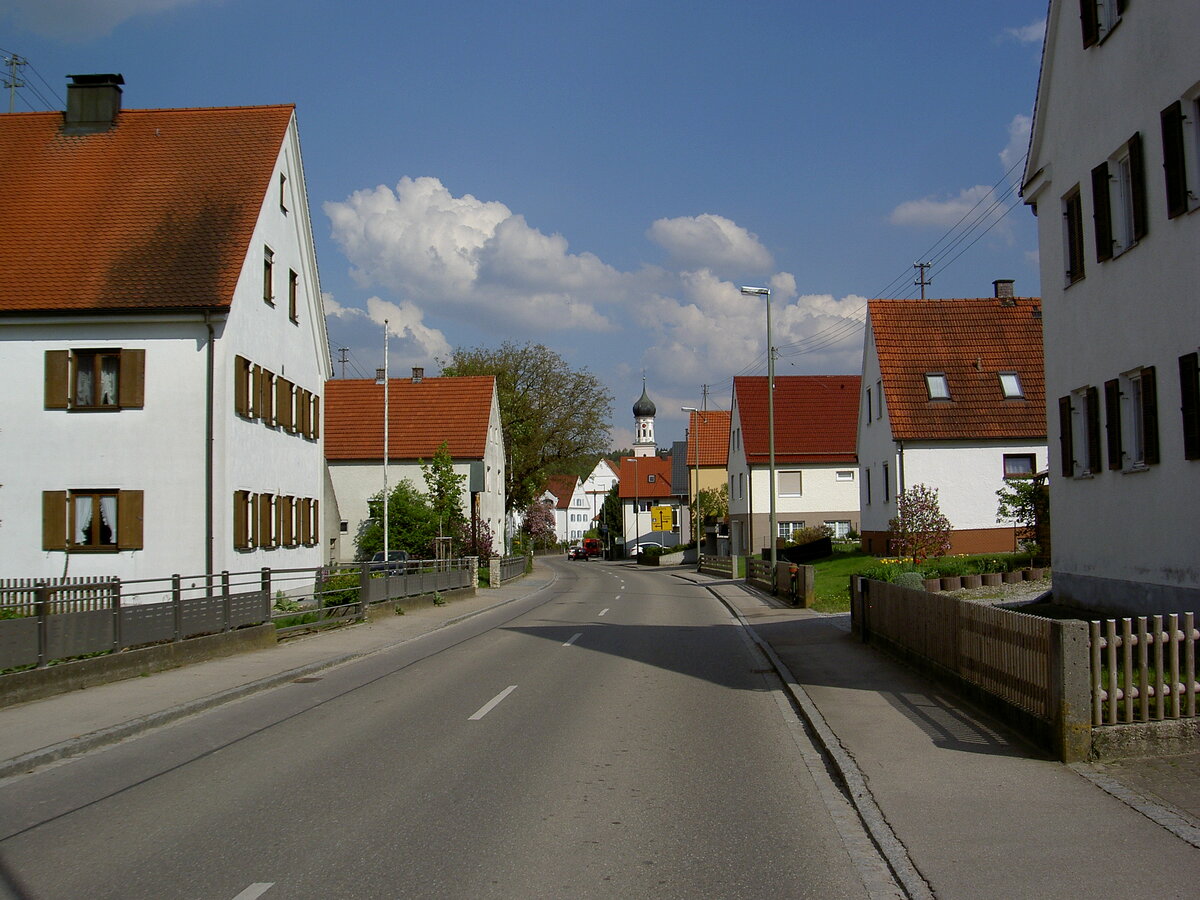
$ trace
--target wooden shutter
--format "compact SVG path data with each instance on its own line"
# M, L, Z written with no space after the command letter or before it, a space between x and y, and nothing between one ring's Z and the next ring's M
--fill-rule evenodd
M45 352L44 368L44 405L46 409L67 409L69 404L70 367L69 362L70 352L65 350L49 350Z
M43 531L42 550L65 550L67 545L67 496L65 491L42 491L42 521Z
M1148 465L1160 464L1156 377L1156 370L1154 366L1142 368L1140 377L1142 390L1143 462Z
M1082 32L1083 47L1087 48L1096 44L1099 39L1099 13L1096 0L1080 0L1080 13Z
M1136 132L1130 139L1128 144L1130 175L1130 200L1132 207L1133 231L1133 240L1140 240L1148 234L1148 219L1143 146L1140 132Z
M1113 253L1112 227L1108 164L1105 162L1092 169L1091 176L1093 198L1094 232L1097 261L1111 260Z
M319 515L320 501L314 498L311 502L311 544L315 545L319 544L320 528L320 519Z
M1095 386L1089 386L1086 390L1087 415L1086 430L1088 457L1088 469L1093 473L1098 472L1102 465L1101 452L1099 392Z
M276 423L290 431L294 431L293 398L293 384L285 378L278 377L274 380L276 385L275 394L275 419Z
M260 493L258 497L258 513L257 517L258 525L257 543L259 547L269 548L274 546L274 527L272 495Z
M278 502L278 516L280 527L280 545L288 547L295 547L295 536L294 531L295 521L294 496L281 496Z
M263 368L260 370L259 399L259 414L265 425L272 426L276 424L274 404L274 377L270 371Z
M1072 417L1071 399L1069 395L1059 398L1060 453L1061 461L1061 472L1064 477L1073 477L1074 471ZM869 480L868 483L868 504L869 502Z
M296 518L298 535L298 542L303 545L308 546L310 539L311 500L307 498L300 498L297 504Z
M1105 382L1105 422L1108 456L1108 468L1113 469L1122 469L1123 459L1120 407L1120 384L1119 379L1112 379Z
M295 400L296 418L296 431L303 436L309 436L311 409L311 394L305 389L297 387Z
M1168 217L1173 218L1186 212L1188 195L1182 102L1177 101L1160 112L1163 150L1163 162L1168 212Z
M249 545L250 549L261 546L261 539L260 522L258 513L259 505L258 495L249 492L248 497L248 516L250 533L249 538Z
M121 490L117 495L118 518L117 537L119 550L143 550L143 492L136 490L131 491Z
M236 550L247 550L250 546L249 523L250 495L248 491L235 491L233 497L233 545Z
M237 414L243 417L251 417L251 364L247 359L241 356L235 356L235 371L234 376L235 410Z
M122 408L144 408L144 385L145 349L121 349L119 360L118 405Z
M1069 284L1079 280L1085 276L1082 207L1080 191L1076 188L1065 200L1064 216L1066 220L1067 234L1067 265L1066 274Z
M1185 459L1200 459L1200 354L1193 352L1178 358L1180 383L1181 403Z
M311 426L311 437L315 440L320 439L321 426L321 400L320 396L313 396L313 404Z

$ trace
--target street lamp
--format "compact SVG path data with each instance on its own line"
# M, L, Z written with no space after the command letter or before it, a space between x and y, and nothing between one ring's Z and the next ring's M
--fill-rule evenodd
M694 440L696 445L695 460L695 495L692 500L695 524L693 537L696 542L697 560L700 555L700 519L699 496L699 469L700 465L699 458L699 438L695 433L696 429L691 429L689 437ZM703 412L694 407L685 407L680 410L697 414L706 426L707 419Z
M771 304L770 300L771 292L770 288L743 286L739 289L743 295L754 296L764 296L766 300L766 322L768 361L768 419L769 467L770 531L768 544L769 556L773 572L776 559L775 551L777 530L775 451L774 404L774 350L772 336Z

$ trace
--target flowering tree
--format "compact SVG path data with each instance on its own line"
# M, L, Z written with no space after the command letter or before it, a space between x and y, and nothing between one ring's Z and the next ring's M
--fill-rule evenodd
M494 534L487 520L480 517L473 527L471 522L465 520L459 524L456 539L456 545L462 548L462 556L467 557L478 557L484 560L489 559L494 553Z
M540 501L534 500L526 509L522 529L531 539L535 545L545 545L553 543L556 539L555 518L552 509Z
M951 524L941 511L938 501L938 491L923 484L917 484L897 496L898 515L889 522L891 551L898 556L911 557L915 565L929 557L943 555L949 551Z

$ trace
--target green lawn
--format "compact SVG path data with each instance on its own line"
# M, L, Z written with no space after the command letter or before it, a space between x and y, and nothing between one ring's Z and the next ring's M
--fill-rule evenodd
M836 550L833 556L811 563L816 570L813 608L821 612L846 612L850 610L849 587L849 575L857 574L878 563L878 559L857 549L844 551Z

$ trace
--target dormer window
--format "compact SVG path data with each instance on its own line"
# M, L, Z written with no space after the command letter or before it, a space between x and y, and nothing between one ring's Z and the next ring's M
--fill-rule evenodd
M951 400L948 384L947 376L943 373L925 373L925 378L928 394L930 400Z
M1023 392L1017 372L1000 372L999 377L1001 388L1005 399L1020 399L1024 397Z

